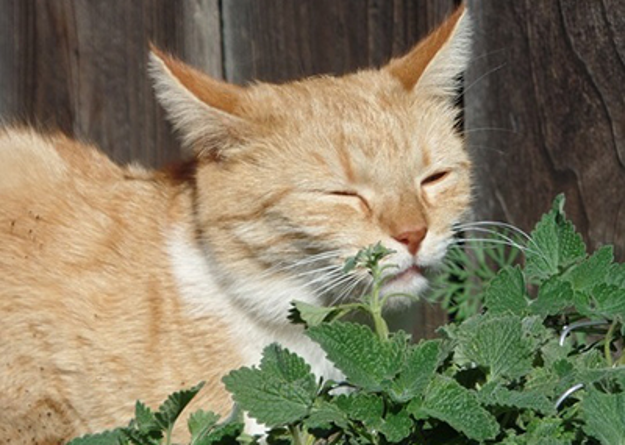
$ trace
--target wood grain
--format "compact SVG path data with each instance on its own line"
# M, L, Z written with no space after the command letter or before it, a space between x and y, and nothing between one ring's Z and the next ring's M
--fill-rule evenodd
M146 165L158 165L178 157L178 145L163 117L163 112L156 104L147 72L147 42L151 41L190 60L208 71L221 74L221 45L218 28L218 0L198 0L179 2L164 0L110 0L98 2L87 0L0 0L2 27L0 34L0 98L0 112L4 120L30 122L47 129L59 129L71 135L95 142L117 161L139 160Z
M394 55L401 55L437 24L453 9L457 2L452 0L341 0L236 0L222 3L225 71L226 79L238 83L245 83L252 79L279 82L321 73L340 74L360 68L382 65Z
M619 260L625 258L625 3L617 0L591 1L566 0L539 2L527 0L511 2L487 2L475 0L469 2L477 25L474 62L466 77L465 112L467 137L478 167L476 176L479 183L476 215L478 219L506 220L529 231L557 193L566 193L568 213L593 250L603 244L614 243Z

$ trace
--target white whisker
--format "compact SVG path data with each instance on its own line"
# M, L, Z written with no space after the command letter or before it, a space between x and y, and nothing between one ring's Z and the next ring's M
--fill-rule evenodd
M329 251L327 252L323 252L319 254L312 255L293 262L281 262L274 265L263 271L261 277L265 277L299 268L310 267L313 263L332 260L340 257L341 253L338 251Z
M337 293L337 295L330 304L330 307L340 302L351 295L354 290L368 277L365 276L356 277L352 284L347 284L344 289Z
M320 296L322 296L337 288L339 286L351 281L354 277L351 275L343 275L329 282L322 286L318 289L316 289L316 293Z
M332 271L334 272L324 274L312 280L305 283L309 285L314 284L320 282L331 280L342 277L343 276L342 271L338 270L340 271Z
M489 70L480 76L472 82L472 83L465 87L462 93L463 97L467 92L468 91L482 80L492 74L498 71L502 68L507 65L507 63L503 63Z
M459 224L453 228L456 230L463 230L486 231L485 226L501 227L510 230L526 239L529 243L533 245L535 249L531 249L528 245L524 250L540 256L544 259L547 259L543 252L537 244L531 237L529 234L517 227L511 224L503 222L491 221L478 221L476 222L472 222ZM506 235L494 230L489 233L494 234L506 239L510 239Z
M473 232L486 233L498 237L502 240L507 242L509 246L514 247L520 250L525 251L529 251L535 253L529 248L520 244L504 234L500 232L494 230L481 227L474 227L469 229L469 230ZM464 238L470 240L475 239L471 237Z
M503 222L493 221L474 221L476 222L471 222L459 224L455 227L462 229L469 228L477 226L489 226L502 227L513 231L521 235L528 240L531 240L531 237L526 232L515 226L511 224Z
M330 266L326 266L319 268L310 270L299 273L296 274L295 277L299 278L324 272L329 271L328 273L333 272L342 272L342 267L335 265L328 265Z

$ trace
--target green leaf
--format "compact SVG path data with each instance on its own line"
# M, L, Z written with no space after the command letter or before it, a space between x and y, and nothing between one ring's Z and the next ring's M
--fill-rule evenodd
M509 312L515 314L521 315L527 310L528 302L526 298L526 293L525 284L522 272L519 266L514 267L506 267L500 270L496 277L491 281L484 294L485 304L491 314L499 314Z
M395 401L400 402L405 402L422 393L431 380L440 362L440 342L431 340L429 341L423 341L416 346L412 346L408 352L404 363L397 378L393 380L390 391L391 398Z
M393 341L385 341L380 339L367 327L359 324L344 322L334 322L309 328L306 333L311 339L321 345L327 356L345 375L348 381L369 391L379 391L388 386L403 364L406 347L403 337Z
M238 445L242 442L239 440L244 428L244 424L239 422L229 422L223 424L214 426L209 433L192 441L190 445Z
M622 444L625 440L625 394L604 394L594 389L590 389L582 401L581 406L581 415L585 422L582 428L589 435L599 440L605 445Z
M72 440L66 445L123 445L127 443L122 432L120 428L112 430L103 432L96 434L90 434L82 436L78 438Z
M589 304L588 308L579 308L580 312L585 313L590 316L612 319L616 318L622 321L625 320L625 289L612 285L605 284L600 284L593 288L592 292L590 293Z
M152 434L156 438L162 437L161 429L152 410L140 401L137 401L135 407L135 422L138 429L141 433L146 434Z
M161 428L167 430L172 428L175 422L181 413L191 400L194 398L204 385L204 381L189 389L178 391L170 395L159 408L158 412L154 414L156 421Z
M463 387L453 379L437 375L427 388L425 398L422 403L412 403L408 405L408 410L417 418L433 417L447 423L456 430L461 432L471 439L476 440L494 439L499 431L499 425L494 417L480 405L475 393Z
M381 244L381 242L377 242L376 244L370 245L365 248L360 250L355 256L347 258L342 271L347 274L356 268L360 267L372 270L376 267L383 258L394 253L394 250L388 249Z
M127 441L134 445L161 445L162 439L162 434L160 430L149 433L142 432L134 427L132 421L130 426L126 428L122 428L121 431L126 441Z
M560 277L556 276L549 279L542 284L539 289L537 298L531 302L530 308L532 313L545 317L558 314L564 309L574 304L574 293L569 282L563 281Z
M340 308L334 307L324 307L312 305L299 301L293 301L292 303L293 307L289 316L289 319L295 323L302 322L309 326L316 326L325 321L329 321L333 318L332 315L335 315L340 312Z
M191 445L199 445L203 439L208 436L210 432L219 420L220 416L210 411L205 411L200 409L190 415L187 421L188 427L192 437L191 441Z
M589 290L599 283L603 282L609 270L614 258L612 246L604 246L598 250L591 256L579 264L568 271L563 278L569 282L574 290L580 292Z
M502 377L513 379L523 376L531 370L534 350L534 345L532 340L529 336L525 335L521 318L513 315L491 317L483 316L474 317L462 324L458 330L457 335L458 346L456 352L459 358L465 361L472 362L489 369L490 379Z
M302 419L307 415L311 407L317 391L316 379L303 359L276 344L272 344L266 347L259 367L245 367L231 372L223 378L227 390L231 392L235 401L254 418L270 427L288 424Z
M362 422L370 428L377 428L381 425L384 408L384 404L382 398L376 395L360 393L346 395L341 395L336 398L336 406L340 409L351 419Z
M384 421L380 426L379 430L386 438L391 443L399 443L409 436L413 427L413 423L408 412L404 409L395 414L396 413L390 413L385 416Z
M568 445L572 443L572 439L574 439L575 435L569 432L565 431L565 426L563 420L560 418L555 417L534 418L527 426L527 432L524 436L526 439L528 445Z
M511 390L499 384L493 383L488 383L478 392L478 398L483 405L496 405L506 407L511 407L519 409L526 409L535 411L546 415L555 414L554 404L542 393L538 391L521 391Z
M610 284L625 289L625 262L620 264L612 264L605 278L606 284Z
M525 273L534 278L541 282L557 274L564 268L585 257L585 246L581 237L576 231L572 223L566 219L563 209L564 203L564 195L559 195L554 201L552 210L543 216L531 234L531 242L527 245L526 256L526 264Z
M348 425L348 419L346 413L339 408L336 404L325 401L321 401L313 407L309 415L304 422L307 428L312 429L329 429L333 423L334 424L341 428L346 429Z

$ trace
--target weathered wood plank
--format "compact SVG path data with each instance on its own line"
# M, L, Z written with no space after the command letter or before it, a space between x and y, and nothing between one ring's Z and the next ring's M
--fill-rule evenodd
M539 2L529 0L505 2L471 0L470 5L477 25L475 57L467 78L465 117L467 136L477 164L478 193L477 218L507 220L529 231L557 193L566 193L568 212L592 248L614 242L618 258L625 259L625 22L625 3L617 0L593 1L570 0Z
M394 55L402 54L437 24L453 9L457 2L453 0L342 0L238 0L222 2L225 71L226 79L238 83L244 83L252 79L279 82L322 73L339 74L374 65L380 65Z
M178 157L178 145L163 117L163 112L155 101L147 71L147 42L151 40L217 75L221 74L221 43L219 37L218 0L196 0L185 2L173 2L166 0L110 0L99 2L83 0L2 0L0 7L2 25L0 44L0 111L3 119L28 121L50 129L56 129L95 142L118 161L125 162L138 159L149 165L158 165Z

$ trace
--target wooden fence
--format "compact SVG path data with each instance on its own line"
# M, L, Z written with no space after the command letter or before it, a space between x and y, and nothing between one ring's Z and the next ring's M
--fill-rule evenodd
M94 141L120 163L135 160L156 166L178 157L179 147L153 96L146 70L148 40L215 76L241 84L254 79L281 81L318 73L342 73L361 67L378 65L412 46L460 2L453 0L0 0L0 119L7 121L28 121ZM618 258L625 260L625 3L621 0L468 0L476 24L474 58L465 79L464 111L466 136L476 164L476 219L504 219L528 231L558 192L566 192L568 212L593 248L606 243L615 243ZM440 313L425 305L421 314L424 335L440 322Z

